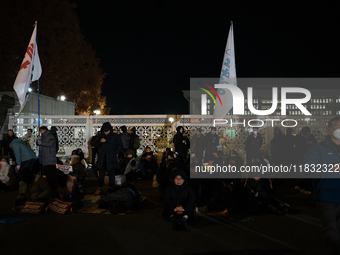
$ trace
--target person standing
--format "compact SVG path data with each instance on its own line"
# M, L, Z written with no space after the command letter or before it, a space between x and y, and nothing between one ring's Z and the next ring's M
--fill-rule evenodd
M284 142L284 161L285 165L289 165L294 163L294 159L295 141L295 136L293 135L294 131L292 128L287 128L285 137Z
M276 166L278 166L284 163L284 156L285 150L284 146L285 142L285 137L282 133L281 129L279 127L275 127L274 132L274 137L271 141L272 148L273 162Z
M246 158L247 162L246 161L247 165L251 164L253 160L260 159L260 150L262 146L263 142L263 140L261 136L258 132L258 128L254 126L253 131L248 137L247 137L245 149L247 154Z
M37 140L36 141L37 145L40 145L40 156L39 160L42 167L42 174L46 176L46 179L51 187L52 191L52 197L55 197L57 195L58 183L58 172L56 168L57 161L56 158L56 143L55 138L51 131L45 126L41 126L40 129L41 136L37 136Z
M324 243L324 248L325 254L340 254L340 178L320 178L318 179L313 179L313 198L316 202L322 223L322 232ZM336 164L340 165L340 117L335 117L329 121L327 131L329 133L325 138L323 142L317 143L312 146L305 155L303 159L303 165L307 164L311 167L320 164L320 165L327 164L327 166L333 165L332 171L339 171ZM339 177L339 173L328 173L329 175L333 175Z
M296 135L295 146L295 151L294 149L295 155L295 164L301 164L302 161L306 153L311 146L317 142L317 141L314 135L310 133L312 132L311 131L309 127L303 127L300 132L300 134Z
M131 136L127 131L127 127L125 126L123 126L120 128L122 132L120 135L121 140L123 145L122 152L124 153L124 157L126 153L130 148L131 150L132 145Z
M192 156L197 158L198 164L200 164L202 163L204 148L204 141L205 137L201 132L201 128L199 128L196 130L196 134L192 137L191 142L190 153L195 155Z
M35 140L33 133L32 135L33 130L31 129L27 129L27 133L25 135L23 139L26 144L32 149L34 148L34 144Z
M206 134L204 143L205 147L205 155L204 160L205 162L214 161L215 159L214 153L217 153L217 147L220 143L220 140L218 135L216 132L216 127L212 127L210 132L207 134Z
M9 129L6 136L5 137L2 141L1 144L4 150L4 154L2 155L9 157L7 158L11 158L12 153L13 155L13 151L10 147L10 144L15 137L16 139L16 136L13 131L12 129Z
M173 141L175 146L175 152L177 152L178 153L181 165L182 165L185 163L189 146L189 140L187 136L185 136L184 129L181 125L180 127L177 127L177 133L174 137Z
M106 173L107 172L109 176L109 189L113 189L115 186L115 174L116 170L120 168L117 157L118 153L120 153L123 148L123 144L121 139L119 135L113 132L113 128L109 122L107 122L102 125L101 130L97 135L96 138L91 140L91 144L98 150L98 159L96 163L97 167L99 171L98 184L98 188L94 195L98 195L102 193L102 186L103 186Z

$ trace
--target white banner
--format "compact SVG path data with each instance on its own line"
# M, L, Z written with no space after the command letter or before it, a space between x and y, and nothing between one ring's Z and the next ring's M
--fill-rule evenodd
M223 62L219 84L231 84L237 86L236 79L236 73L235 56L234 45L233 24L231 23L224 57ZM218 103L216 104L214 112L214 119L220 119L224 118L227 113L232 109L233 104L233 100L231 92L227 90L219 88L217 92L221 98L222 104Z
M17 76L13 87L19 99L20 107L19 113L17 117L19 116L21 112L25 105L28 95L28 90L30 86L31 82L38 80L41 76L42 70L38 54L38 50L36 40L37 26L37 22L32 35L25 55Z

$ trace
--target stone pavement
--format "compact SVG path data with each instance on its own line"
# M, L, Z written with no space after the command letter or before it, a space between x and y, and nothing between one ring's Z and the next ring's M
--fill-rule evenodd
M127 214L123 216L98 214L72 213L61 215L51 212L43 212L39 215L27 214L20 214L11 210L18 191L0 193L0 218L6 217L22 218L26 220L12 225L6 224L0 224L0 248L1 254L138 254L226 254L231 255L242 254L261 255L306 254L322 254L322 245L320 223L315 205L311 197L301 194L294 190L293 180L284 180L277 185L278 193L285 202L289 203L296 213L284 216L270 215L251 216L256 221L250 222L235 222L230 218L223 216L208 216L198 213L193 224L187 226L188 232L172 232L172 225L164 222L161 215L162 207L157 189L151 187L151 181L141 181L136 184L137 189L141 191L143 196L147 197L144 208ZM87 193L94 193L96 188L93 178L88 183Z

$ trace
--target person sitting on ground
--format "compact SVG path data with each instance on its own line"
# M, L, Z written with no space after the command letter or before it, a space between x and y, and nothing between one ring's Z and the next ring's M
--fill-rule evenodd
M64 201L68 201L73 203L70 209L73 212L77 212L83 205L82 198L83 200L85 192L84 189L84 181L74 172L73 172L69 174L60 174L59 177L58 198Z
M16 182L16 178L14 172L14 171L10 165L9 164L7 157L4 157L4 156L0 158L0 192L2 191L6 191L11 190L14 186Z
M249 191L250 197L250 213L256 214L260 214L270 212L276 213L280 215L284 215L290 211L289 206L279 199L274 193L272 183L270 179L266 178L253 177L255 178L248 178L245 183L245 188Z
M159 172L160 174L158 175L157 173L157 181L159 184L159 192L162 196L167 186L170 186L169 179L172 175L174 170L178 168L178 164L173 161L168 161L168 163L166 166L165 172L164 173L160 173L160 170Z
M162 159L161 164L163 164L165 162L166 164L165 160L166 161L168 153L172 151L171 150L170 148L166 148L166 152L165 150L162 155Z
M127 164L124 173L125 177L126 175L127 182L136 181L138 177L138 173L140 173L139 169L138 168L138 162L136 158L132 157L130 159L129 157L129 162Z
M168 221L172 221L174 230L185 230L185 223L192 217L195 207L196 200L194 192L191 189L188 184L188 180L183 170L181 169L176 169L170 179L170 185L166 189L163 195L162 201L164 206L163 215L164 219Z
M142 154L140 158L140 162L144 159L145 159L147 154L151 154L154 159L155 159L155 158L151 149L149 146L146 146L143 153Z
M142 173L145 178L150 180L153 178L154 174L156 174L158 170L158 165L156 160L151 153L146 153L145 157L144 158L140 163L139 166Z
M19 182L19 194L15 203L18 206L22 206L27 201L35 201L48 202L50 198L51 192L51 188L47 180L39 175L35 174L34 174L37 170L38 169L34 169L32 173L29 168L24 168L26 169L22 169L21 175L23 180Z
M84 167L80 162L80 157L77 155L72 155L71 158L70 164L72 167L73 172L77 174L82 180L86 180L85 179L87 175L87 174Z
M84 157L84 155L83 151L79 148L76 149L72 151L72 155L76 155L79 156L80 160L80 162L84 167L86 170L88 167L88 165Z
M120 163L121 171L124 173L128 164L133 157L133 152L134 154L133 150L129 149L131 150L127 150L125 155L126 156L122 158L119 163Z
M99 207L105 209L109 209L111 214L125 213L126 211L131 210L137 210L139 207L139 203L140 195L138 191L136 190L135 186L130 183L127 183L110 191L106 194L105 194L100 202Z

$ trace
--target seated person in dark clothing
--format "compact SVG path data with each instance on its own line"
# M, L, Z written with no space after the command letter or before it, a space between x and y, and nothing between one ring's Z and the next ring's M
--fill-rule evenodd
M237 166L235 167L239 170L241 166L245 165L244 164L244 160L240 157L236 151L232 150L229 157L227 158L226 165Z
M223 155L222 151L220 151L212 153L213 157L213 165L216 165L223 166L223 161L222 157Z
M259 214L268 212L272 212L277 213L281 215L285 215L289 210L289 206L283 202L274 194L271 180L267 178L261 178L256 177L252 178L248 178L245 183L245 187L249 193L249 201L250 205L249 212L253 214Z
M136 181L140 172L138 168L137 161L135 158L131 158L127 165L125 169L124 174L126 177L127 182Z
M154 174L156 174L158 169L158 165L156 160L152 154L153 153L146 153L145 157L141 161L139 166L142 173L145 177L147 179L152 179Z
M167 187L168 186L170 185L169 180L172 175L174 170L178 168L178 165L173 161L168 161L168 163L164 172L160 172L160 170L157 175L157 181L159 184L159 193L162 195Z
M154 161L155 160L156 162L155 156L153 154L153 152L152 152L150 147L148 146L146 146L144 151L140 158L140 162L146 158L146 156L151 154Z
M77 176L83 180L85 180L85 179L87 175L86 170L85 172L85 167L81 164L80 159L81 158L77 155L72 155L70 164L72 167L73 172L77 174Z
M172 221L174 230L185 230L185 225L186 221L192 217L195 207L196 199L194 193L188 185L188 180L183 170L179 169L176 169L170 179L170 185L166 189L164 193L162 201L164 206L163 215L164 219L168 221Z
M166 148L166 150L167 151L163 152L162 158L161 165L166 164L166 163L168 156L168 155L171 151L171 149L170 148Z
M64 201L68 201L72 202L71 211L75 212L81 208L83 204L82 200L84 197L85 192L84 189L84 181L74 172L73 172L69 174L59 174L58 198Z
M29 168L24 168L21 173L22 179L19 184L19 194L15 203L18 206L22 206L27 201L35 201L48 202L50 198L51 192L51 188L48 183L47 180L39 175L37 175L30 171Z
M126 156L122 158L119 162L120 167L122 172L125 173L126 168L128 164L133 157L134 151L132 150L127 150L125 156L126 154Z

